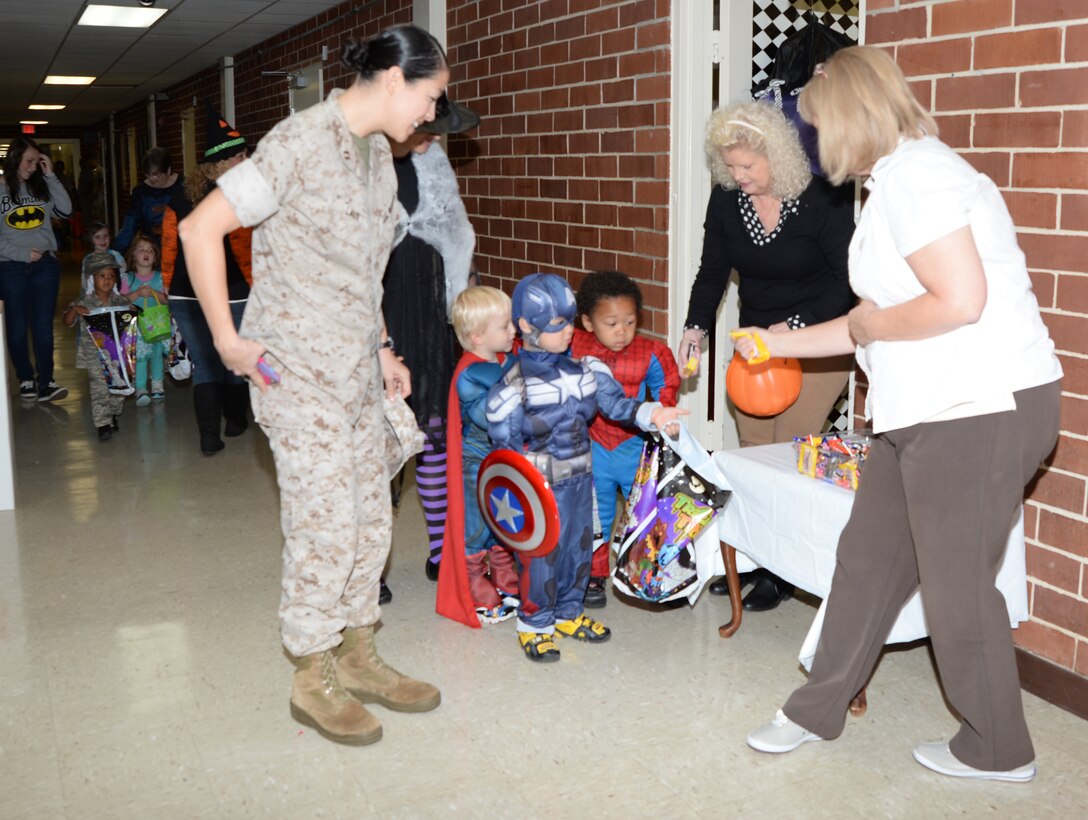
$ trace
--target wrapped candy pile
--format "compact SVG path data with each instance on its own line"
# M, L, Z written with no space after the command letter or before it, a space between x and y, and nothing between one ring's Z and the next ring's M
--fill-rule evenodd
M856 491L859 482L861 470L869 450L870 436L862 432L843 434L812 435L794 438L794 445L797 456L797 468L800 473L829 482L843 488Z

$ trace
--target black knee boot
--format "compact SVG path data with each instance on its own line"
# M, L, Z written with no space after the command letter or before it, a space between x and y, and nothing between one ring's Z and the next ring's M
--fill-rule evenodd
M223 449L225 445L220 437L220 427L223 410L223 385L216 383L196 384L193 388L194 405L197 423L200 436L200 444L201 452L205 455L213 455Z
M248 426L249 396L249 385L228 383L224 386L223 401L223 414L226 422L224 432L225 437L235 437L244 433Z

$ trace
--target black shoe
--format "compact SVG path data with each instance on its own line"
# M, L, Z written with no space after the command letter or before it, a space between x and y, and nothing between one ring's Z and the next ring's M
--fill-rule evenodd
M708 588L710 593L717 596L729 596L728 584L726 576L723 576L710 584ZM755 571L742 573L738 575L739 588L743 589L743 587L754 580Z
M607 605L606 579L602 577L591 577L589 581L585 595L584 606L587 608L603 608Z
M110 425L97 426L97 431L98 439L103 442L110 440L113 434L113 431Z
M40 388L38 396L38 402L49 402L61 400L67 397L69 391L55 382L50 381L47 386Z
M379 605L389 604L392 600L393 596L392 591L386 583L384 579L380 579Z
M119 430L118 416L114 415L111 422L110 427L115 432Z
M433 561L428 559L425 564L425 571L427 579L433 582L438 582L440 562Z
M743 609L752 612L759 612L773 610L783 601L789 599L792 595L794 587L778 578L768 573L768 575L758 578L753 588L743 599Z

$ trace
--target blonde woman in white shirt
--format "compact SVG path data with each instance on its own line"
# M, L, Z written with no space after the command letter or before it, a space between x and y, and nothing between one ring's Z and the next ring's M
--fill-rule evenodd
M842 732L849 702L866 684L901 606L920 584L934 652L945 693L962 720L951 742L918 744L913 757L924 766L949 776L1019 781L1035 777L1034 752L1024 718L1008 612L995 580L1010 528L1027 484L1058 439L1061 367L1040 314L1011 218L995 185L937 139L937 125L913 97L900 70L884 50L860 46L839 51L820 68L801 96L800 110L819 130L821 162L833 184L850 177L865 178L869 194L850 248L850 284L862 301L846 317L787 333L758 330L773 356L821 357L854 352L869 381L867 406L876 435L849 522L843 532L823 631L808 683L795 691L773 721L748 735L748 744L761 752L786 753L809 741L835 738ZM755 355L749 341L739 344L742 355Z

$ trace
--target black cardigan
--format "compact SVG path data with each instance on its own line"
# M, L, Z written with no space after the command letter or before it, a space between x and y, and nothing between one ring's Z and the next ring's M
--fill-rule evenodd
M797 213L788 213L777 236L760 246L751 239L742 219L738 191L715 186L708 203L701 264L691 291L686 326L695 325L710 332L732 269L739 273L740 325L764 327L796 316L806 326L845 315L856 301L848 283L848 247L854 230L852 185L838 189L816 176L797 200Z

